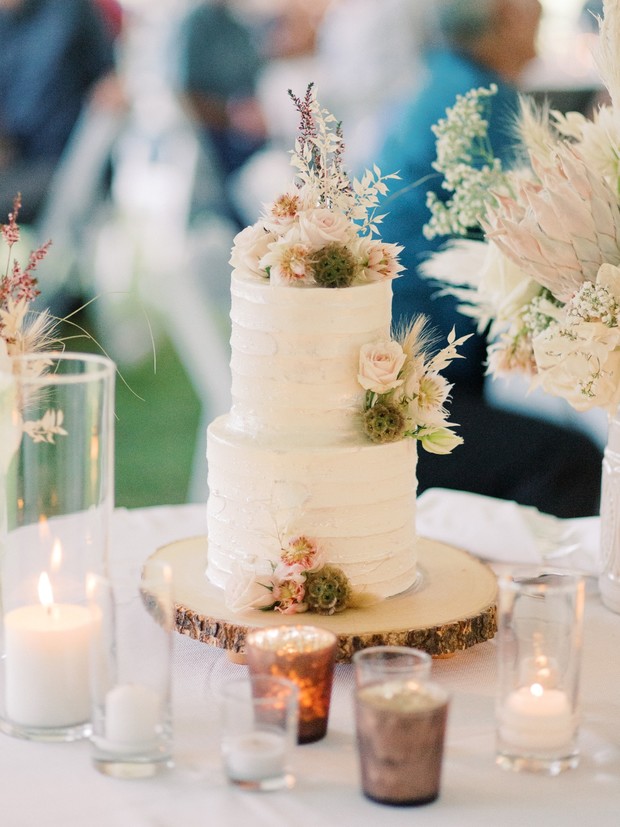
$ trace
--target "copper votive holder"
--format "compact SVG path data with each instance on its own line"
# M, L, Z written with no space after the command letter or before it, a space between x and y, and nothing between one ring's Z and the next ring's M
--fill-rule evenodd
M337 637L329 631L311 626L294 625L252 630L246 637L245 646L250 675L270 675L287 679L294 682L299 688L299 713L298 740L300 744L315 742L324 737L327 730L337 644Z

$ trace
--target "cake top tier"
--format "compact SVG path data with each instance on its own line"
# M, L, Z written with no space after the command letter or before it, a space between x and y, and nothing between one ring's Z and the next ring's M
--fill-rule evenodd
M310 85L303 100L291 95L300 115L300 133L292 153L292 165L297 171L296 180L268 206L257 222L236 236L230 261L234 269L272 283L301 287L341 288L372 281L390 280L403 271L397 257L403 247L382 242L377 235L382 216L377 213L380 197L387 193L387 180L398 177L394 174L383 176L377 167L365 173L361 180L350 180L342 167L343 143L340 127L333 115L320 107Z
M230 421L233 429L270 442L322 445L341 444L361 436L379 444L412 436L434 453L447 453L461 441L448 425L446 404L451 387L440 373L458 355L457 350L463 340L450 333L447 346L431 357L424 319L417 319L393 341L391 337L391 282L403 269L397 258L403 247L380 241L378 205L394 173L383 176L377 166L351 181L342 167L344 145L339 122L318 104L310 84L303 99L289 93L300 115L300 130L291 159L297 175L291 186L268 206L255 224L236 235L230 261L233 267L232 300L232 407Z

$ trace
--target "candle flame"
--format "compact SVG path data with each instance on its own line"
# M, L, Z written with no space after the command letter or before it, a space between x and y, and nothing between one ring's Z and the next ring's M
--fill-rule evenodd
M537 697L541 697L544 693L543 686L539 683L535 683L530 686L530 691L533 696Z
M38 584L38 593L41 604L49 610L53 604L53 592L49 577L45 571L40 576Z
M59 539L57 537L53 543L50 563L50 567L52 571L57 572L60 568L62 561L62 546Z

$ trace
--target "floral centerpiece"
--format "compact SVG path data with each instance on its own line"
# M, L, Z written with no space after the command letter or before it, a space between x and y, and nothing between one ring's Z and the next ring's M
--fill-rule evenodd
M303 99L289 93L300 115L300 127L291 162L297 173L293 185L267 206L257 222L241 231L235 238L230 261L234 271L289 289L354 289L367 283L397 278L403 269L398 257L403 247L381 241L378 233L383 216L378 212L381 197L387 194L387 183L396 174L383 175L376 165L359 179L350 180L343 168L344 143L341 128L335 117L319 106L311 83ZM427 451L445 455L462 442L448 422L447 407L451 386L440 372L458 356L458 348L467 337L459 338L452 332L445 347L433 353L433 339L421 317L386 341L371 341L361 347L357 369L357 381L361 390L360 428L371 442L384 443L407 438L416 438ZM314 538L303 535L280 537L280 559L257 571L254 565L239 564L227 582L227 603L233 610L260 609L290 614L307 611L330 614L374 600L370 595L355 594L343 571L330 563Z
M424 265L425 274L448 283L446 290L461 300L461 311L477 319L481 331L488 330L488 372L495 377L519 372L530 377L532 386L564 399L579 412L598 407L610 414L609 447L603 467L601 499L601 570L599 585L604 604L620 613L620 467L615 456L620 439L620 123L620 9L616 0L604 0L599 26L597 64L609 98L589 119L576 112L564 114L522 99L518 130L529 164L506 171L494 157L487 136L486 106L491 103L495 89L477 89L461 97L434 128L437 139L436 169L444 175L444 186L450 195L446 204L431 194L427 200L432 216L426 227L427 237L448 234L462 235Z
M564 114L522 99L517 127L528 163L506 171L494 156L487 135L486 111L496 89L476 89L461 97L434 128L437 139L436 169L442 173L449 198L445 204L429 193L430 220L425 229L426 236L447 235L463 236L430 259L423 268L426 275L448 282L447 291L459 297L462 312L477 319L480 331L489 330L488 371L493 377L519 372L531 377L532 385L567 400L578 411L601 407L614 414L620 402L620 75L616 59L620 42L620 11L616 3L606 0L600 27L598 65L609 94L609 103L601 106L591 120L576 112Z

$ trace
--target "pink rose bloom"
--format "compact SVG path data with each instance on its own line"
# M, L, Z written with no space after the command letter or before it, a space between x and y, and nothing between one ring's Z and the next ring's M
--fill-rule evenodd
M235 236L234 243L229 262L235 270L245 274L250 274L262 278L266 278L267 274L259 262L269 250L269 245L275 240L275 236L264 228L260 222L250 226L245 228Z
M406 355L398 341L372 343L362 346L360 351L358 381L363 388L378 394L384 394L402 385L403 381L399 376L406 359Z
M320 249L331 243L336 243L345 246L355 238L357 234L356 228L346 216L339 212L335 212L326 208L317 208L307 210L299 214L299 227L300 239L314 250Z

